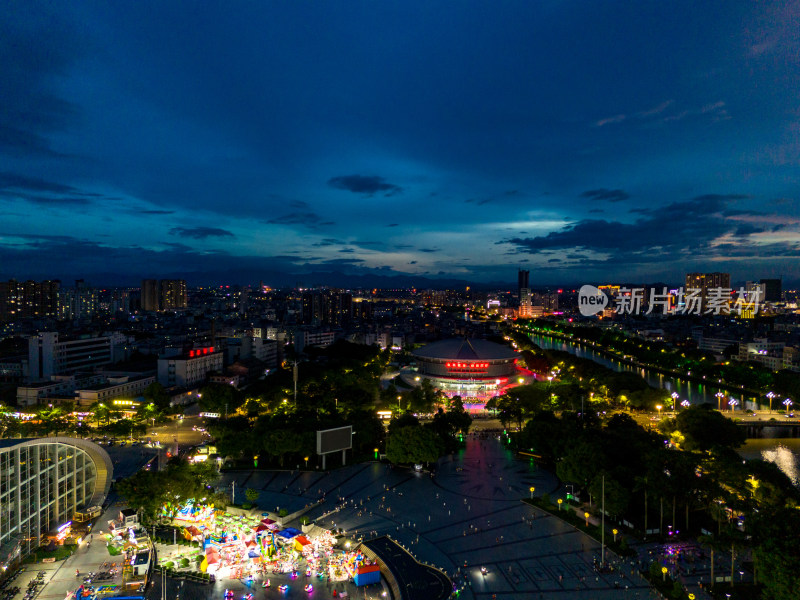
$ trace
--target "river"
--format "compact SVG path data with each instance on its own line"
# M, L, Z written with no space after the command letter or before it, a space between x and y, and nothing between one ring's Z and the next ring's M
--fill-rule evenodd
M568 352L579 357L589 359L619 372L631 372L642 376L651 386L679 393L678 403L686 399L692 404L712 403L717 404L716 394L718 389L712 386L679 379L664 374L633 366L611 358L586 346L547 336L531 335L531 340L542 349L560 350ZM767 438L765 439L751 439L738 451L742 457L748 459L760 458L775 463L796 485L800 485L800 438ZM755 397L733 394L729 396L738 400L737 410L746 409L759 410Z

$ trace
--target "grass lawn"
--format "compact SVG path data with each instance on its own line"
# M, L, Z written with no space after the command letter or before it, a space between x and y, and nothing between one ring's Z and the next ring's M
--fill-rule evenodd
M63 560L72 554L76 548L76 545L57 545L54 550L50 551L45 550L45 547L40 547L32 554L25 559L24 563L32 563L40 561L45 558L53 558L57 561Z

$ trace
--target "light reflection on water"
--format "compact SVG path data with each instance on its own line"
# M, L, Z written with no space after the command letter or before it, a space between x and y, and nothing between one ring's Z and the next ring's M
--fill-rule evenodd
M739 449L739 454L746 459L754 459L759 458L766 461L775 463L783 473L791 479L795 486L800 486L800 439L752 439L747 441L743 447Z

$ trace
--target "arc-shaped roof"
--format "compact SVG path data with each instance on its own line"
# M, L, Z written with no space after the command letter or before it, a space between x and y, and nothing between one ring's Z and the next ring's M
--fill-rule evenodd
M93 462L97 473L94 492L91 499L86 505L101 505L108 494L113 478L113 464L107 452L99 445L85 439L68 437L46 437L44 438L36 438L8 439L0 440L0 449L6 449L43 444L57 443L72 446L85 452Z
M505 360L517 358L519 354L515 352L509 347L482 339L467 339L456 338L440 341L429 344L412 352L416 357L445 360Z

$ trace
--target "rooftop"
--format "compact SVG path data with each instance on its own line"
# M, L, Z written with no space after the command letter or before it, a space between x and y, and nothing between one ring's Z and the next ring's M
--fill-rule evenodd
M421 358L463 360L506 360L516 358L520 355L507 346L485 340L477 339L465 339L455 338L440 341L429 344L412 352L412 354Z

